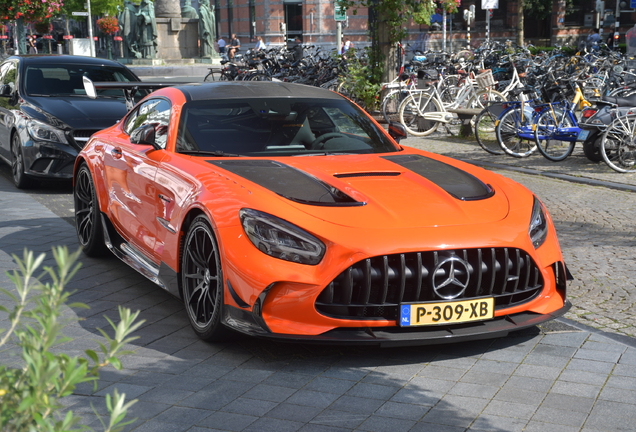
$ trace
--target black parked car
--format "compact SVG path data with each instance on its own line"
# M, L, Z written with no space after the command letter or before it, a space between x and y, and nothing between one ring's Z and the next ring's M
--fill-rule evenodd
M113 81L120 82L141 81L133 72L121 64L113 61L89 57L61 55L40 55L36 56L12 56L0 64L0 158L11 164L15 186L25 189L39 179L71 179L75 158L93 133L114 124L127 113L123 90L119 89L103 89L98 91L97 99L88 98L83 83L83 76L99 82Z

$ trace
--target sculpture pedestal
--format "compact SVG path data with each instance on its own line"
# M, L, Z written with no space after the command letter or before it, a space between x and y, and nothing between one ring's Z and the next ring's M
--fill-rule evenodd
M198 19L170 18L163 18L157 17L156 20L158 37L157 54L157 59L170 60L194 58L199 57L198 23Z

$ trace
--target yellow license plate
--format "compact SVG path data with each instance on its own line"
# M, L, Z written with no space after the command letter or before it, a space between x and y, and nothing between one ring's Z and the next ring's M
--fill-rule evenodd
M412 304L404 304L400 305L400 310L399 325L403 327L460 323L490 319L494 317L494 298L483 298L450 302L436 302Z

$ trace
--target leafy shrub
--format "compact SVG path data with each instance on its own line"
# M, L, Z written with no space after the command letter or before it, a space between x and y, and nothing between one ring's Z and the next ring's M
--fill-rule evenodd
M130 336L144 321L135 322L140 312L131 313L129 309L119 307L120 320L117 325L107 318L115 333L113 339L103 329L99 329L106 342L97 342L98 350L85 350L85 358L51 351L71 338L63 336L62 331L65 324L63 311L71 293L65 290L66 284L79 268L80 264L76 262L79 251L70 255L66 247L58 247L52 251L58 268L45 267L42 275L34 276L44 258L44 253L35 258L33 252L25 251L23 259L13 256L19 268L8 275L15 286L15 290L0 289L14 304L12 310L0 304L0 313L8 314L9 329L0 329L0 351L8 344L16 344L21 350L22 366L13 368L0 364L0 429L4 432L39 431L54 432L87 430L78 425L80 418L68 409L64 415L61 399L72 394L78 383L93 382L96 387L100 369L110 365L119 370L122 366L118 357L129 352L122 350L123 346L136 338ZM105 421L101 419L105 432L117 432L132 421L123 422L127 411L136 401L125 402L125 395L116 392L105 397L109 418ZM84 304L74 303L67 306L77 308L88 308ZM48 277L52 282L42 283L43 277Z

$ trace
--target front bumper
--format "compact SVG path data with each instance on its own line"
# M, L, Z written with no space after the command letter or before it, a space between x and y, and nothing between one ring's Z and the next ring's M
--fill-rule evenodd
M276 334L265 331L261 324L257 322L254 315L250 312L226 305L225 309L224 324L233 329L242 333L283 341L307 343L342 344L374 345L384 347L390 347L439 344L504 337L511 332L521 330L559 317L565 314L573 305L566 299L562 308L547 314L541 314L529 312L524 312L497 317L491 320L462 324L412 328L391 327L341 328L334 329L319 335L305 336L301 335Z
M41 141L29 140L23 146L23 154L25 166L25 173L29 176L37 178L71 179L73 174L73 166L78 153L77 149L70 145L59 144Z

